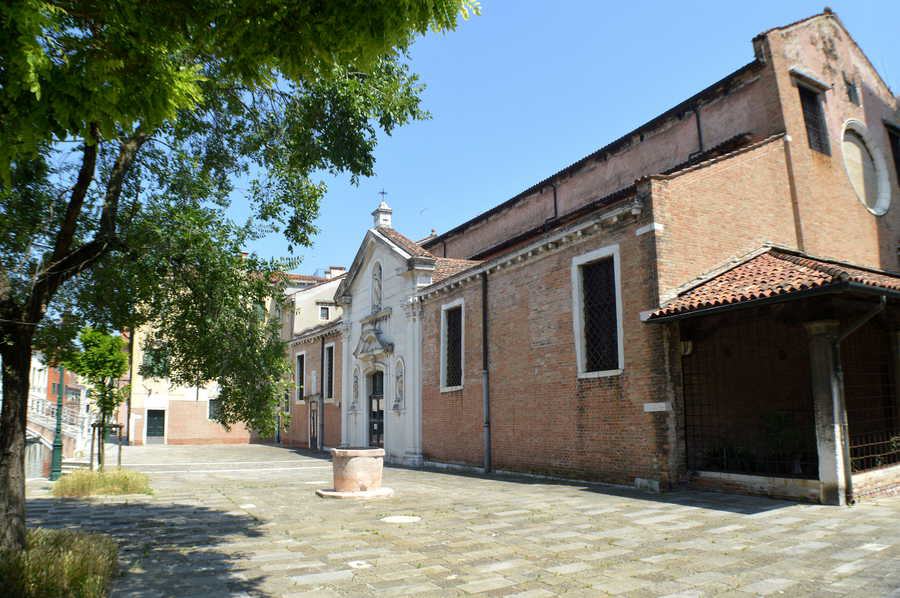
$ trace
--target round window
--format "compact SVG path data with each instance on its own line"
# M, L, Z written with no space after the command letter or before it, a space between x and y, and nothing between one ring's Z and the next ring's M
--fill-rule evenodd
M845 169L852 186L861 202L874 214L879 215L886 213L890 203L890 188L883 156L878 151L868 140L868 133L863 123L856 121L849 121L845 126L842 145L842 150Z

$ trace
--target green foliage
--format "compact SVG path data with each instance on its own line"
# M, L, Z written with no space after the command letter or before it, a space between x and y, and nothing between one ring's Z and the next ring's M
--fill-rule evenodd
M103 421L106 421L120 403L127 397L128 387L119 388L117 384L128 368L128 357L122 338L90 327L85 327L79 336L80 350L72 353L63 365L87 379L91 387L91 396L101 414Z
M52 491L55 496L61 498L78 498L97 495L152 494L148 476L140 472L122 468L104 471L77 470L63 476L53 485Z
M177 383L219 382L222 423L242 421L263 432L271 432L287 366L275 326L254 314L254 306L283 293L282 273L297 266L296 259L266 261L240 251L263 234L281 233L289 250L309 244L326 186L318 179L324 171L356 178L374 173L374 150L379 135L428 115L420 105L421 84L408 67L406 52L416 37L429 31L448 31L479 7L473 0L339 0L324 2L291 2L284 0L199 0L190 2L119 0L112 2L23 0L0 4L0 353L13 350L24 338L52 360L70 350L78 331L87 325L106 330L154 328L148 345L164 353L165 374ZM247 221L231 222L226 213L234 198L246 207Z
M0 554L0 586L3 590L3 595L27 598L56 598L62 596L78 598L101 598L107 595L111 580L118 571L118 549L114 540L107 535L62 530L30 529L27 535L27 549L23 551L8 551Z

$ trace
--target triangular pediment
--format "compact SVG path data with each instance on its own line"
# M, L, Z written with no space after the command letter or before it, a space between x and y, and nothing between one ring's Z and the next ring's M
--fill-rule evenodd
M388 354L393 352L393 343L387 342L382 338L380 330L374 327L370 327L363 330L353 354L358 359L370 359L381 355Z

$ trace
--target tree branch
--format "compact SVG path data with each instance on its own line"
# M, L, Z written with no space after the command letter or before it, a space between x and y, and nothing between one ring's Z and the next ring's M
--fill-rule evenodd
M122 142L110 178L104 198L104 202L101 215L100 227L97 238L104 237L112 238L115 234L119 199L123 186L125 178L139 149L148 138L146 133L138 131L133 137Z
M42 318L47 305L59 287L65 282L88 268L110 250L121 247L121 243L117 236L116 221L119 200L126 176L139 149L149 136L139 130L134 136L121 142L119 153L112 170L105 194L99 228L91 241L74 249L70 249L57 259L53 259L44 271L38 276L24 311L28 321L37 323ZM78 175L80 183L82 172Z
M69 251L75 232L77 222L90 184L94 175L98 150L99 138L99 129L97 123L90 123L89 138L85 138L82 162L76 182L61 226L57 235L51 262L57 262Z

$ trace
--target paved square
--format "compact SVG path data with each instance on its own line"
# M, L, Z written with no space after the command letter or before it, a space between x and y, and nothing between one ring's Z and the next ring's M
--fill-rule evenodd
M384 483L396 490L394 498L370 503L319 499L313 491L330 485L331 468L328 461L274 446L167 446L127 447L126 464L151 474L154 496L65 501L49 498L45 483L29 483L29 524L104 531L119 540L126 574L117 581L113 596L458 596L733 596L900 596L900 498L875 499L851 508L824 507L725 494L684 492L655 495L624 489L523 479L490 479L446 473L386 468ZM421 518L411 523L388 523L383 518L401 515Z

